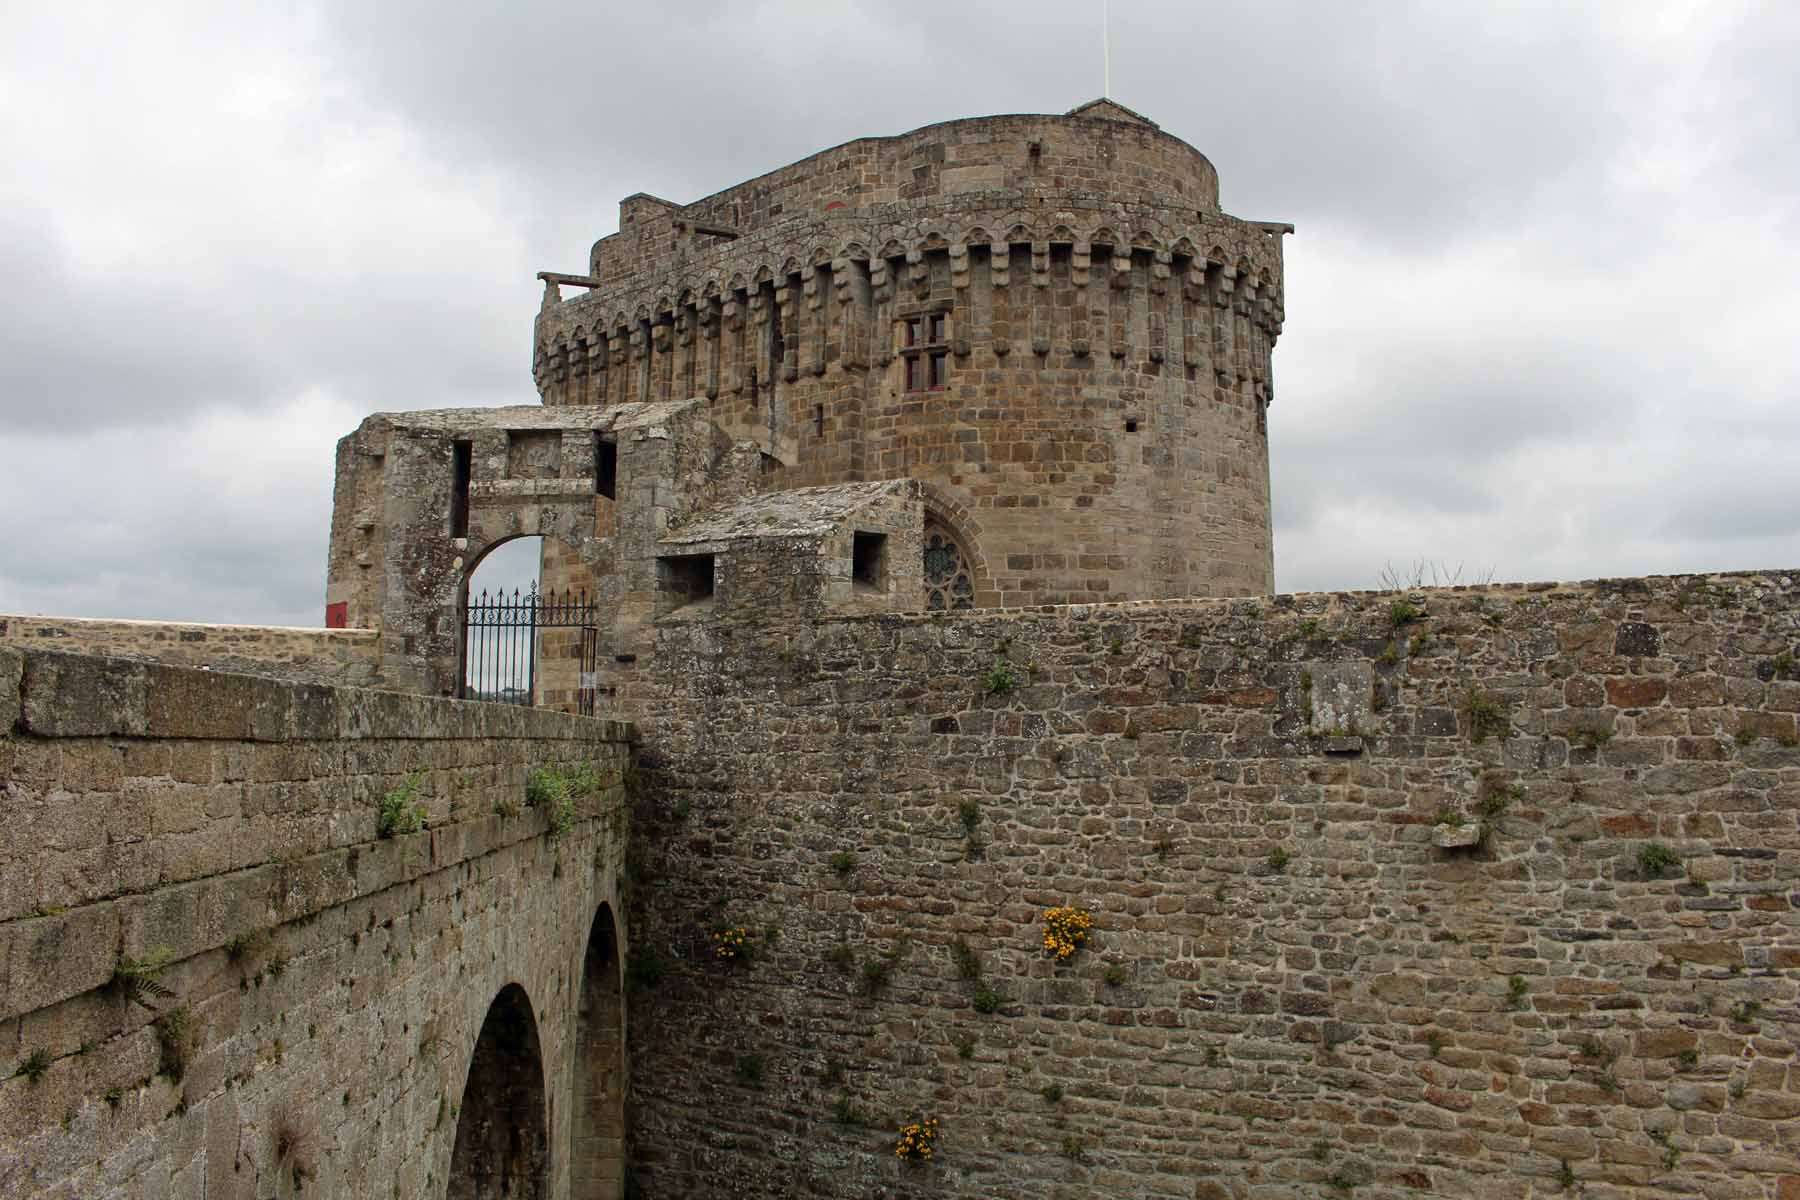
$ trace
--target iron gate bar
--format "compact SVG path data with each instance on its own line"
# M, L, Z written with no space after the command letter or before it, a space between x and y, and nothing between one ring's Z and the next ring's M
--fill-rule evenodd
M531 705L537 703L538 634L546 629L576 629L581 631L576 695L577 711L592 716L597 694L598 599L573 590L540 594L535 579L527 590L487 592L465 602L462 620L464 667L458 687L458 697Z

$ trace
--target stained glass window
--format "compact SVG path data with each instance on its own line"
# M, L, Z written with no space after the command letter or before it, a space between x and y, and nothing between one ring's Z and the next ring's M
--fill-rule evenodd
M925 527L923 561L927 608L937 611L973 608L973 585L968 560L958 543L940 526L929 524Z

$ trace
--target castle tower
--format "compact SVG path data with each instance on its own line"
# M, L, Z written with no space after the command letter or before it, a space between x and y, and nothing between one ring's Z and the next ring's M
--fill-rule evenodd
M1281 236L1290 226L1241 220L1219 211L1217 173L1202 154L1121 105L1100 99L1063 114L977 117L846 143L685 206L640 193L621 201L620 230L593 245L586 275L542 274L547 290L535 327L534 376L544 405L589 407L702 398L716 427L760 450L766 490L910 478L930 485L923 547L927 603L947 607L1265 593L1273 590L1266 410L1272 396L1270 354L1283 322ZM562 572L547 560L547 584Z

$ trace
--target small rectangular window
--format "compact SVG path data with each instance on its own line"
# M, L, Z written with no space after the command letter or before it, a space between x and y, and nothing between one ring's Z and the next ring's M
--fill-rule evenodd
M948 355L941 352L929 355L928 389L934 391L943 390L947 384L948 370Z
M947 384L948 376L947 313L939 311L901 319L899 354L903 363L905 391L912 392L943 390Z
M453 478L450 521L452 537L464 538L468 537L470 495L472 476L472 441L458 440L452 442L453 458Z
M713 598L715 586L715 563L713 554L665 556L659 559L659 578L667 609L677 608Z
M617 453L617 446L615 442L596 433L595 456L595 486L597 494L608 499L616 499Z

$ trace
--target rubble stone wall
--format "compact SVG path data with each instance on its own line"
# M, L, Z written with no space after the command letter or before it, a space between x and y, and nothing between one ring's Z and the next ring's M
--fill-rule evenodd
M1800 1197L1800 572L1375 594L1329 594L828 620L785 630L678 621L660 628L656 675L636 681L656 799L634 939L662 977L634 1001L635 1169L647 1195L1317 1197ZM1062 904L1092 911L1092 941L1065 962L1045 954L1042 913ZM932 1166L897 1162L894 1127L922 1115L942 1120ZM750 931L754 954L721 960L711 934L724 926Z
M60 653L0 647L0 1131L0 1193L10 1197L445 1196L477 1033L497 994L519 995L538 1048L553 1196L613 1196L616 1190L570 1190L579 1032L576 996L607 990L585 953L597 921L608 924L599 941L619 948L620 787L628 730L615 722ZM586 762L607 786L581 798L567 836L555 838L542 811L522 806L528 769ZM425 831L379 838L376 815L383 798L405 787L429 812ZM600 1112L591 1081L583 1083L584 1113ZM622 1029L587 1036L619 1046Z

